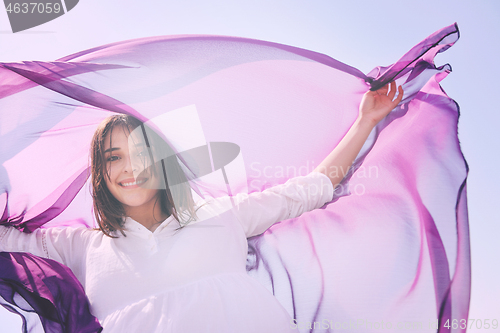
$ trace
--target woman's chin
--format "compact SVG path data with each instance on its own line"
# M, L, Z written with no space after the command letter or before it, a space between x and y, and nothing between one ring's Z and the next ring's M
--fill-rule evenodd
M147 192L145 193L132 193L125 195L119 200L124 206L129 207L136 207L147 206L151 205L152 207L152 203L156 197L157 193L157 190L148 190L140 192Z

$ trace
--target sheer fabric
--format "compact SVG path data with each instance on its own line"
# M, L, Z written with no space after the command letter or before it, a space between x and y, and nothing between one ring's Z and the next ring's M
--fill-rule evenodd
M74 54L52 62L0 63L0 203L1 223L28 232L41 228L68 225L94 226L88 188L88 149L95 127L107 116L120 113L132 115L146 122L170 144L198 198L257 192L309 172L337 145L357 117L359 102L366 89L376 89L393 80L405 90L404 100L376 127L328 205L291 220L283 221L249 240L247 272L270 289L295 320L290 324L302 332L331 332L348 328L357 333L404 325L421 325L419 331L460 332L465 330L444 327L448 319L467 318L470 292L470 263L466 187L468 167L460 149L457 133L459 107L438 85L452 69L449 65L435 66L433 56L453 46L459 35L456 24L430 35L390 67L378 67L366 75L323 54L269 42L232 37L208 36L151 37L111 44ZM89 310L80 285L63 266L48 260L36 265L15 265L21 260L37 263L41 260L29 254L1 254L0 302L14 311L36 311L46 332L62 332L67 324L88 332L99 331L97 319L78 313ZM32 323L34 316L24 315Z

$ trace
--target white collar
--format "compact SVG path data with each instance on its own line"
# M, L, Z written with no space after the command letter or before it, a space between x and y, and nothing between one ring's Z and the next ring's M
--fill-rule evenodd
M124 224L125 234L130 233L140 235L144 235L148 236L152 234L159 234L168 226L172 227L176 227L175 219L173 215L171 215L166 219L152 232L142 224L129 217L124 218Z

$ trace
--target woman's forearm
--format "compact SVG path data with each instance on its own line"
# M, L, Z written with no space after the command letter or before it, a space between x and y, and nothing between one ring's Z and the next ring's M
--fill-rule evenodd
M334 188L340 183L360 151L370 133L377 123L390 113L402 100L404 91L400 85L396 90L396 84L393 80L392 82L375 91L367 91L364 95L360 104L358 117L345 136L337 146L320 164L314 171L324 173L331 181Z
M338 185L346 174L348 170L359 153L370 133L376 124L373 120L360 117L358 117L347 133L335 148L317 167L314 171L320 172L326 175L331 181L334 188Z

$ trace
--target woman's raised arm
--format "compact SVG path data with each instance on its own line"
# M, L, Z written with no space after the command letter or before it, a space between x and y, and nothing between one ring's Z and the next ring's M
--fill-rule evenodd
M326 175L331 181L334 188L340 183L360 151L370 133L376 124L381 120L393 109L397 106L402 99L403 95L403 90L400 85L398 89L398 96L394 99L396 95L396 85L394 81L390 83L390 92L389 89L389 84L376 91L369 91L364 95L359 108L359 116L344 137L331 153L322 161L314 171L320 172ZM338 174L338 170L345 170L342 174Z

